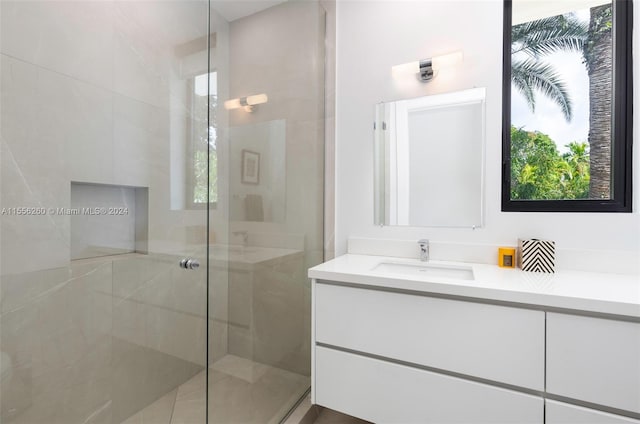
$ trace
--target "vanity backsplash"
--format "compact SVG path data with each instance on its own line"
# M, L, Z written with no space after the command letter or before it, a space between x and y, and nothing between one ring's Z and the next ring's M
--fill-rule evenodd
M623 274L640 275L640 262L638 252L632 251L599 250L591 249L565 249L560 245L555 245L555 271L569 270ZM430 240L430 259L434 260L476 263L498 265L498 248L506 246L517 246L518 241L515 237L512 243L490 244L458 243L436 240ZM348 253L355 254L397 257L418 259L421 255L417 240L427 238L417 233L415 240L399 240L360 238L354 237L348 239Z

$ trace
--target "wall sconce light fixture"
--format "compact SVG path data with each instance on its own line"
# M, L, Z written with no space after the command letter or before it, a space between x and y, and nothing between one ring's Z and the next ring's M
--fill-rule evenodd
M394 78L402 78L411 75L415 75L420 81L425 82L431 80L438 71L443 68L453 66L461 63L463 59L463 55L462 51L451 52L453 53L431 57L433 58L397 65L392 67L392 74Z
M258 94L256 95L248 96L229 100L225 101L224 105L227 110L241 108L248 112L253 112L254 106L268 102L268 96L265 94Z

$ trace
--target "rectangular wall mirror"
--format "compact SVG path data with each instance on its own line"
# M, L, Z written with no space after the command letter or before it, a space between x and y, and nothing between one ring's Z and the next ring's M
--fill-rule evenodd
M374 212L375 225L427 227L463 227L474 228L483 226L484 149L485 143L485 88L474 89L377 104L376 109L374 144Z

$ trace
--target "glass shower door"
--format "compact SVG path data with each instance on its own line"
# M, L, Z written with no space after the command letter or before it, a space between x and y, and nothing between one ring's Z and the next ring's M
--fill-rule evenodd
M323 261L325 84L325 10L319 1L249 2L211 0L211 31L216 34L216 48L211 57L211 69L218 72L218 92L222 101L216 117L216 150L219 154L219 206L210 215L211 228L215 233L215 241L211 246L210 272L211 308L208 395L208 424L248 423L261 424L281 422L310 388L310 285L305 270Z
M0 422L29 424L205 422L208 309L208 242L212 235L208 225L218 197L215 122L218 74L209 68L209 55L217 39L209 34L209 5L207 1L1 1L0 6L0 211ZM226 233L225 220L216 220L216 234ZM216 278L225 278L225 266L218 268Z

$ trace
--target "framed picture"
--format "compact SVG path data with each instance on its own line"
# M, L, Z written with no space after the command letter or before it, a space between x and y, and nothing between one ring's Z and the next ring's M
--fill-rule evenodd
M242 150L242 173L241 182L244 184L259 184L259 177L260 155L259 153L247 150Z

